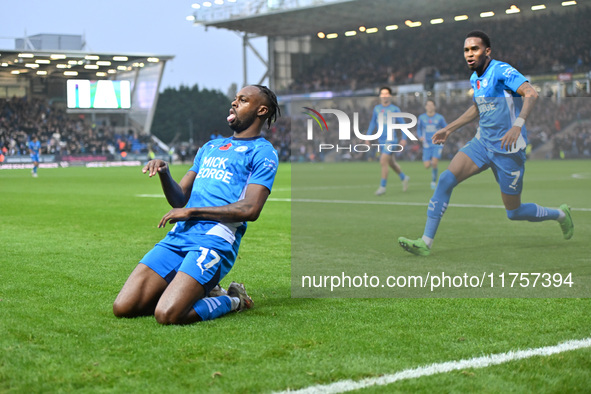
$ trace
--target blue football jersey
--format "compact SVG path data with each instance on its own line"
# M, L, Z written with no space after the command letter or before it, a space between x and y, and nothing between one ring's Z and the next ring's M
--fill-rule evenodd
M259 184L264 186L271 191L277 169L278 161L277 153L270 142L261 137L242 139L232 137L213 140L207 143L199 150L190 169L196 174L187 208L220 206L234 203L244 198L247 186L251 184ZM163 241L188 250L198 247L192 240L192 235L200 235L205 234L218 236L233 244L236 251L247 226L245 222L233 223L223 223L205 220L178 221L173 228L167 235Z
M28 145L29 149L34 153L30 153L33 155L38 155L40 151L41 144L39 140L35 141L30 141Z
M471 75L470 82L474 91L473 99L478 107L480 118L477 136L489 149L501 153L511 153L525 148L527 144L527 135L526 128L522 126L521 135L514 150L508 152L501 149L501 139L510 129L521 111L522 105L522 97L516 93L519 87L528 80L514 68L508 64L497 60L491 60L483 75L479 77L476 72Z
M400 108L393 104L386 106L381 105L383 104L379 104L374 107L371 120L368 128L367 135L373 134L374 130L378 129L379 123L379 117L381 117L383 125L382 128L382 133L378 139L378 143L383 144L387 141L387 122L386 113L399 113L401 112ZM388 142L396 143L398 141L396 129L394 132L394 139ZM400 118L396 118L396 123L400 124L405 123L404 119ZM402 139L406 140L407 138L406 134L402 133Z
M426 112L418 116L417 133L419 138L424 138L423 147L426 148L436 145L432 142L432 138L435 133L439 130L447 126L447 123L442 115L436 112L433 116L428 116Z

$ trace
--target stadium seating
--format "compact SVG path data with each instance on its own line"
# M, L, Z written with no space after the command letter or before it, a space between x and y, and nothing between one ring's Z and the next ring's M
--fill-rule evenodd
M76 156L74 155L116 155L123 151L138 154L148 153L149 136L141 135L132 131L123 132L109 125L93 125L83 117L66 114L65 110L55 105L50 105L46 100L22 98L13 98L9 99L0 99L0 148L5 156L29 156L27 144L32 135L36 134L41 142L41 154Z
M476 29L486 31L492 39L493 57L508 62L526 75L553 74L564 72L587 72L591 67L591 26L587 22L591 16L591 8L581 8L575 13L566 13L558 17L551 13L533 17L512 16L503 19L456 22L432 26L424 26L419 29L402 29L391 32L382 31L369 37L340 38L328 41L315 38L313 44L321 55L314 56L314 50L309 60L295 77L293 84L282 93L296 93L327 90L333 91L368 88L374 88L378 85L392 85L414 83L432 84L437 81L464 79L469 73L463 61L461 43L468 32ZM563 37L570 37L567 43Z

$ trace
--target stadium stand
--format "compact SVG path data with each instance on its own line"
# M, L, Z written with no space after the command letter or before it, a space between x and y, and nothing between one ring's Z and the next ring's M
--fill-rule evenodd
M539 158L590 157L589 141L590 125L583 120L590 119L588 100L580 102L565 100L565 96L589 96L589 72L591 66L591 27L587 22L591 14L591 6L577 4L576 11L553 11L498 17L486 19L472 17L467 21L431 25L426 22L418 29L403 26L394 32L380 28L376 34L360 34L354 37L340 37L334 40L322 39L309 31L305 34L309 44L309 52L301 48L291 54L291 47L297 40L285 41L285 51L277 49L282 38L272 37L285 30L275 28L269 31L269 47L276 51L268 66L272 68L269 84L279 93L282 106L288 107L283 116L265 134L278 151L281 160L306 161L331 159L314 150L313 142L305 140L306 117L300 114L301 106L297 96L309 98L320 92L330 92L330 97L355 96L370 98L378 86L386 85L396 88L396 102L403 110L417 115L423 112L424 99L437 83L467 81L469 74L458 45L469 30L484 29L493 39L493 57L508 62L533 79L540 78L555 88L539 84L541 96L553 98L539 105L536 116L528 121L530 151ZM151 147L158 153L169 155L157 144L151 144L148 136L129 127L117 127L112 124L92 121L88 113L73 113L42 98L29 97L29 101L13 98L0 99L0 148L4 157L28 156L26 144L32 134L38 134L42 144L42 153L59 156L92 155L109 155L118 159L122 152L145 156ZM298 9L278 16L272 13L259 19L223 19L208 25L253 33L260 29L287 24L282 18L298 17ZM450 122L470 105L466 86L458 86L454 94L432 91L438 103L438 110ZM444 147L443 158L450 158L476 132L470 124L452 135ZM300 20L312 22L290 26L292 36L301 38L316 17L324 23L322 8ZM173 147L185 163L204 141L196 141L192 147L185 141L175 141ZM338 107L350 113L358 111L361 128L367 126L372 105ZM575 74L584 76L586 86L577 91L575 78L569 81L563 92L557 93L562 73L570 78ZM420 144L412 144L400 155L402 160L419 160L421 152ZM336 2L324 11L332 13L345 12L357 2ZM348 160L367 160L372 158L360 151L342 157ZM152 109L143 112L144 131L148 131L153 113ZM285 56L291 59L288 73L278 71ZM332 18L333 27L344 28L347 22ZM128 63L131 70L142 59L130 57ZM371 0L383 7L390 7L391 3L381 0ZM313 106L324 107L331 101L317 100ZM156 81L157 72L145 76L147 82ZM458 8L469 6L470 2L458 2ZM19 66L16 62L5 70L6 75L10 69ZM50 56L39 51L35 56ZM322 136L329 144L331 136ZM376 16L382 22L386 16ZM57 70L47 69L50 75ZM135 97L131 103L141 102ZM413 6L404 11L413 12Z
M55 156L99 155L115 157L124 152L136 154L147 154L150 146L150 137L131 129L109 125L92 125L83 114L70 115L60 106L48 104L47 100L36 98L18 98L14 97L10 99L0 99L0 149L5 157L16 156L29 157L27 144L32 135L37 135L41 143L41 153ZM156 144L152 149L159 150Z
M84 165L89 162L127 161L136 163L147 158L150 153L162 151L164 145L149 135L157 100L160 80L166 63L173 56L144 54L96 53L86 51L83 37L75 35L40 34L14 39L14 49L0 49L0 124L0 148L2 169L21 168L30 163L27 145L33 135L37 135L41 144L41 165Z
M552 98L540 98L527 122L529 145L528 150L534 157L544 159L579 158L591 158L591 115L591 104L588 97L570 97L559 101ZM290 136L293 140L291 161L355 160L375 160L374 156L367 153L352 151L350 155L335 154L331 152L325 155L318 151L318 143L339 145L338 133L314 134L314 140L308 141L305 133L294 133ZM472 103L472 98L466 97L440 97L437 101L437 112L442 114L449 122L463 113ZM359 105L353 109L350 104L343 103L348 99L316 100L315 108L325 108L330 107L339 108L351 114L355 109L359 114L359 129L364 131L370 120L372 105ZM442 153L442 159L451 159L459 149L475 135L477 125L474 121L449 136ZM419 142L412 142L396 157L401 160L421 160L422 146ZM402 111L417 115L424 112L424 102L421 96L400 105ZM306 130L306 116L294 116L290 127L295 130ZM338 130L336 118L332 116L325 116L329 129ZM353 140L350 145L363 144L362 140ZM361 102L360 98L352 102Z
M557 15L553 13L525 18L520 17L473 22L466 21L461 24L444 24L415 29L400 30L395 33L383 31L369 37L354 37L330 41L314 38L312 45L323 45L323 51L311 56L285 93L297 93L327 90L337 91L361 89L383 84L433 83L439 81L462 79L466 77L467 71L461 57L458 46L467 32L477 29L486 31L492 39L494 57L508 62L525 74L535 74L570 72L587 72L591 67L591 26L587 22L591 16L591 7L580 7L579 12ZM563 37L570 37L567 43Z

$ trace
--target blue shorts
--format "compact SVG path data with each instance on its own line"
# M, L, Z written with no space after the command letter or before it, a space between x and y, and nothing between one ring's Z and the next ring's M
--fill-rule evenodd
M34 154L30 155L32 162L39 162L39 155L37 154Z
M511 195L516 195L520 194L522 190L525 167L526 155L524 149L514 153L509 153L505 154L496 152L489 149L477 138L474 138L459 150L469 156L472 160L482 171L490 167L493 172L502 192Z
M423 152L422 159L424 162L427 161L431 161L433 158L440 159L441 157L443 146L439 145L432 145L434 146L427 147L423 147Z
M380 154L392 155L394 153L398 153L402 151L402 149L401 151L402 146L398 144L398 141L387 141L383 142L381 141L379 142L380 148Z
M231 244L219 237L212 235L202 235L195 242L195 250L186 250L161 242L156 244L140 261L170 283L178 271L186 273L203 285L206 295L224 278L233 266L236 256Z

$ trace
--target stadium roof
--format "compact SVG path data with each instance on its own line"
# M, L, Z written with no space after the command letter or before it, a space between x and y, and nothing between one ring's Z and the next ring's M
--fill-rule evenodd
M98 53L83 51L43 51L23 49L19 50L0 50L0 77L8 77L12 78L20 76L31 77L39 76L44 77L63 77L68 78L73 76L90 79L98 79L105 78L123 71L129 71L139 67L143 67L147 64L170 60L174 57L167 55Z
M467 15L470 20L482 18L481 13L494 11L495 16L507 16L506 10L515 3L522 16L531 15L535 12L564 11L563 0L489 0L485 2L470 0L352 0L334 1L326 0L309 2L295 1L296 4L312 4L308 6L290 8L284 5L295 3L291 0L275 1L277 5L273 8L269 8L264 1L251 0L251 7L246 7L240 3L232 4L227 3L217 9L209 3L209 7L199 7L193 16L187 18L197 24L265 36L296 36L315 35L319 32L343 32L349 30L357 30L360 26L381 28L395 24L406 29L405 21L420 21L424 25L429 24L432 19L442 19L445 23L454 21L454 16ZM532 10L532 6L544 4L546 8L538 11ZM253 6L261 3L259 9ZM196 3L194 8L200 4Z

